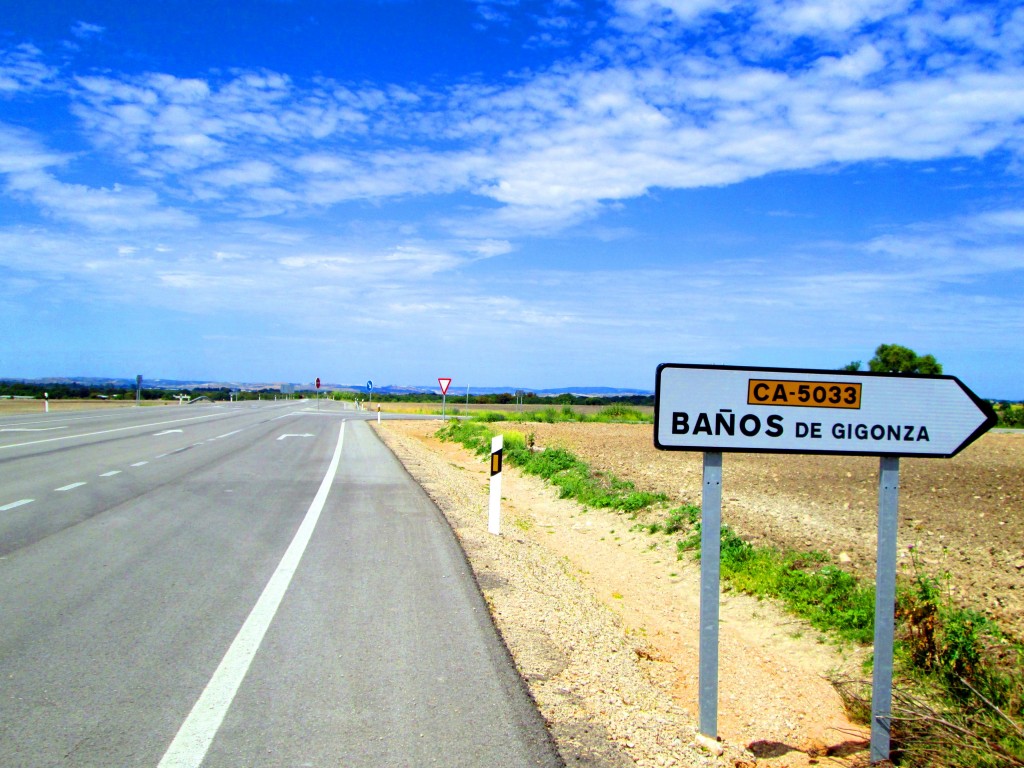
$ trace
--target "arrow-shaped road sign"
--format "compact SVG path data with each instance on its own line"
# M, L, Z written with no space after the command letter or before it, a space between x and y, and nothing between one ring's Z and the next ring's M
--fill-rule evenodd
M994 425L997 419L990 405L979 398L955 377L889 374L799 369L779 369L663 364L656 370L655 447L665 450L725 451L889 456L952 457Z

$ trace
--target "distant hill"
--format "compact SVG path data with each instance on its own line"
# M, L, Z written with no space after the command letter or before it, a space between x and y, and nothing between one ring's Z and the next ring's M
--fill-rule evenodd
M296 391L314 390L314 383L217 381L143 378L143 388L168 390L223 389L248 391L269 390L279 390L283 387L291 387ZM581 386L542 389L518 386L492 387L469 387L470 396L510 393L521 391L543 397L555 397L564 393L582 397L610 397L647 396L654 395L652 390L620 388L597 386ZM135 378L73 376L29 378L0 377L1 381L40 385L81 385L98 388L135 389ZM435 384L430 386L414 385L394 385L374 386L373 392L380 394L440 394L440 387ZM321 389L325 391L341 390L367 392L365 385L321 383ZM452 397L466 395L466 387L453 386L448 393Z

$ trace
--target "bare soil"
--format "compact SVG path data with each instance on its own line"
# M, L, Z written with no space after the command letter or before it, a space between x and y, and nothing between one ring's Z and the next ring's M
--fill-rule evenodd
M909 573L916 565L935 578L948 574L948 588L955 599L991 616L1016 637L1024 639L1024 432L988 433L952 459L901 459L900 473L898 542L902 569ZM723 521L750 542L831 553L852 571L874 578L879 461L868 457L726 454L723 463ZM700 504L702 461L701 453L656 451L650 427L641 425L557 424L525 424L536 436L538 445L559 445L569 449L596 468L634 482L640 489L667 492L674 502Z

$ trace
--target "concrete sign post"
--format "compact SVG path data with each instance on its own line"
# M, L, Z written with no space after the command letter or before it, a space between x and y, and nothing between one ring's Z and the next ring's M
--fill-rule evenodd
M701 580L699 690L700 733L714 739L717 735L718 683L718 620L720 573L722 452L870 455L880 457L874 656L872 699L871 761L878 762L889 758L898 516L899 457L952 457L997 423L993 409L954 377L887 374L819 370L661 364L656 371L654 441L659 450L704 451L704 481L701 522Z

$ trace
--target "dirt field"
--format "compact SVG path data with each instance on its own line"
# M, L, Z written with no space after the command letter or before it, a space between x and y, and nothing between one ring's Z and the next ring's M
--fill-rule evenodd
M49 412L64 412L116 408L135 407L134 399L126 400L98 400L61 399L49 401ZM30 414L35 413L44 414L47 406L43 400L35 399L0 399L0 417L9 414ZM142 405L161 404L168 404L162 401L144 401Z
M950 574L950 590L956 598L991 615L1018 637L1024 638L1024 433L989 433L952 459L902 459L900 468L899 549L903 569L911 568L910 547L930 575ZM862 457L725 454L723 462L723 521L751 542L827 551L858 572L874 577L879 460ZM588 424L521 425L536 434L538 445L562 445L595 467L635 482L640 489L667 492L677 502L700 504L702 454L654 450L651 426Z

